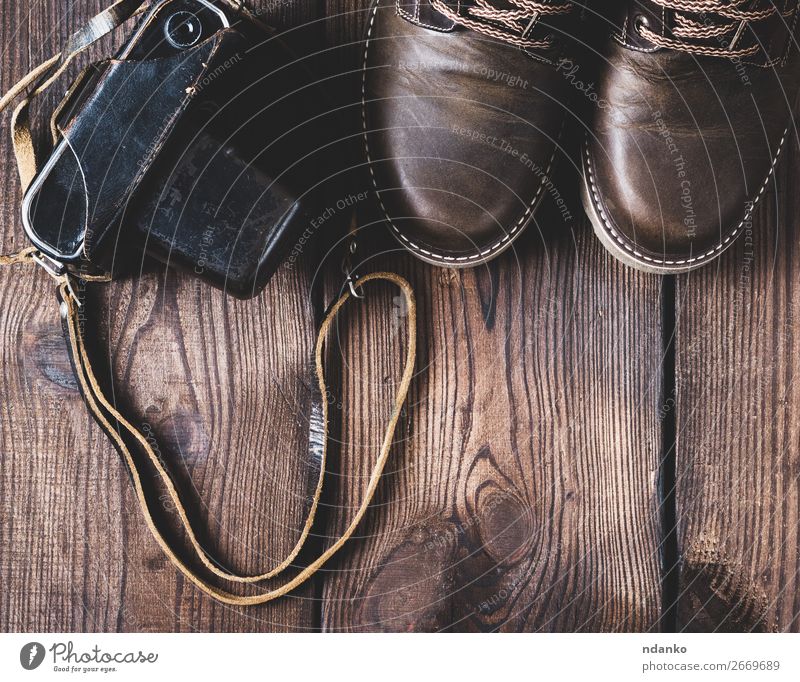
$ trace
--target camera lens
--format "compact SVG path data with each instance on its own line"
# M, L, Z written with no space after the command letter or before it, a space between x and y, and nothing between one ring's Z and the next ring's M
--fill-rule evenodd
M197 44L200 40L202 36L203 30L202 22L196 14L186 11L180 11L170 16L167 21L164 30L166 39L172 46L179 49L183 49L191 47Z

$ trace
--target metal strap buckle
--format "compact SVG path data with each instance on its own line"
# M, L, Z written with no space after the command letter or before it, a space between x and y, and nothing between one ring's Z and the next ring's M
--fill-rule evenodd
M358 293L355 283L358 279L358 277L352 267L352 258L355 254L357 250L357 241L352 237L348 245L347 252L342 264L342 269L346 277L346 281L350 290L351 295L355 298L359 299L363 299L366 297L362 294Z
M36 250L31 256L31 260L38 265L59 284L65 284L68 292L75 303L79 308L83 306L72 285L72 277L67 269L66 265Z

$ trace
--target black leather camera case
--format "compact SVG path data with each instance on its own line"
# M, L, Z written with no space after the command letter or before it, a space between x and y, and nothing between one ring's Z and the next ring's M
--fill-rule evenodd
M316 214L330 171L323 93L308 70L270 30L218 1L229 23L185 50L159 44L165 22L191 7L197 0L168 0L149 13L119 57L93 66L74 87L63 104L57 122L65 147L57 160L45 167L30 188L29 219L35 234L39 225L52 232L45 241L60 261L85 259L113 273L139 262L143 251L169 263L176 263L241 298L257 294Z

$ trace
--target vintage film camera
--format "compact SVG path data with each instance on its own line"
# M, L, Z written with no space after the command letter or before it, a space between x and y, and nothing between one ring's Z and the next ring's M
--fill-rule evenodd
M25 193L22 218L27 235L46 256L74 268L88 264L112 273L140 264L143 252L182 267L243 299L258 293L316 213L330 181L334 145L327 135L336 128L318 80L270 29L224 0L163 0L153 3L116 57L91 66L80 76L52 117L58 139L51 156Z

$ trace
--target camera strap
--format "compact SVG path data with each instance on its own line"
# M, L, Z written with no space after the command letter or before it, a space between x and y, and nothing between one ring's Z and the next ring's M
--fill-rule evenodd
M356 277L347 272L347 289L325 314L315 344L314 362L319 410L311 410L309 448L312 460L319 464L310 503L300 536L292 550L277 566L263 573L246 576L224 568L201 546L173 480L150 441L126 419L106 396L95 373L85 344L83 328L85 307L83 287L75 286L76 280L103 281L106 277L72 272L31 246L11 255L0 255L0 266L33 263L38 264L55 279L63 329L73 368L83 398L89 411L114 445L127 469L146 524L158 544L176 568L198 588L220 602L238 606L262 604L285 595L312 577L352 536L371 503L386 464L414 372L416 352L416 308L413 290L405 279L394 273L378 272ZM257 583L275 578L291 568L309 538L323 489L329 429L329 394L324 369L326 338L338 315L350 298L361 298L367 284L381 280L397 286L404 297L408 324L408 342L403 371L387 426L363 498L345 531L314 560L281 585L248 595L235 594L212 583L181 558L182 553L160 527L154 513L161 502L150 493L145 483L153 474L167 494L194 555L209 573L230 583ZM76 55L116 28L143 8L145 0L119 0L91 20L68 40L64 50L34 69L0 98L0 112L24 94L12 117L13 143L24 191L35 176L38 167L28 119L28 110L32 99L52 85Z
M405 279L394 273L376 272L358 278L327 311L320 327L315 346L314 363L321 408L318 440L314 436L314 417L313 413L309 449L319 448L319 470L310 506L299 538L294 547L280 564L262 574L244 575L222 568L205 550L198 539L174 482L150 441L124 417L104 393L93 369L83 336L83 296L77 293L83 289L74 285L74 275L50 268L36 249L28 248L16 254L0 257L0 266L28 263L42 264L56 280L62 324L72 365L83 398L90 413L109 438L126 466L147 526L158 544L176 568L198 588L218 601L231 605L246 606L261 604L283 596L311 578L350 538L363 518L373 498L388 459L396 430L414 373L416 350L416 307L413 289ZM148 468L155 473L166 492L196 557L210 573L224 580L237 583L257 583L277 577L292 567L309 537L321 497L326 469L329 415L329 392L325 375L324 360L327 335L341 310L357 290L364 290L365 285L381 279L398 287L403 295L407 312L408 338L404 368L380 448L363 497L348 526L331 546L289 580L278 587L250 595L237 595L212 584L179 557L179 551L161 529L155 519L154 512L162 502L148 493L144 484Z
M29 108L32 100L50 87L65 71L78 55L102 38L111 33L126 21L142 11L148 0L118 0L110 6L96 15L70 36L61 52L54 55L36 67L9 89L0 100L0 113L4 110L24 93L27 93L14 110L11 123L14 149L17 161L23 193L26 191L36 174L38 166L28 118Z

